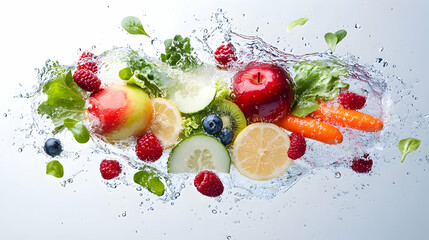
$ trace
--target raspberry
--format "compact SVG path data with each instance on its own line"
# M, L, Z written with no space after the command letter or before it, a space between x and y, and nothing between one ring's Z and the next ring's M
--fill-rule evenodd
M116 177L120 174L122 170L120 165L118 161L114 160L103 160L100 165L100 172L103 178L107 180L108 180L112 179Z
M94 73L97 73L98 69L98 66L96 62L83 62L85 63L78 64L76 68L76 69L81 70L79 69L84 69L90 71Z
M77 64L77 69L85 69L90 71L94 73L97 73L98 69L98 65L96 61L96 59L97 57L92 53L88 51L86 51L82 53Z
M84 52L83 52L79 59L79 63L80 61L84 61L85 63L85 61L94 60L96 57L92 52L86 51Z
M369 158L369 154L365 154L361 157L355 157L352 161L351 166L352 170L353 170L358 173L367 173L371 171L373 163L373 160Z
M217 175L213 172L207 170L203 170L197 174L194 180L194 184L198 191L202 194L206 196L212 197L216 197L222 194L224 190L224 187L221 181Z
M88 70L84 69L77 69L73 75L73 78L77 85L81 88L86 91L91 92L99 90L101 83L100 79L92 72Z
M136 148L135 148L137 156L137 157L143 161L149 162L153 162L158 160L161 157L163 152L163 148L160 141L158 139L153 133L149 133L140 137L137 141Z
M304 137L301 134L294 132L290 135L290 146L288 150L288 157L294 160L299 158L303 156L305 154L306 148L306 141Z
M345 108L347 109L356 110L363 108L366 102L366 97L362 96L352 92L345 90L340 93L337 99L340 105Z
M214 54L214 57L217 63L218 67L223 68L227 68L228 64L232 61L237 61L237 57L235 54L234 48L232 44L231 43L227 43L229 44L219 46L216 50Z

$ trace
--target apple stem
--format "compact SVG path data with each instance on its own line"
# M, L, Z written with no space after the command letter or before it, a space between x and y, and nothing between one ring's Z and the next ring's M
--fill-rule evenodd
M260 75L261 75L259 71L257 77L257 82L260 83L261 83L261 80Z

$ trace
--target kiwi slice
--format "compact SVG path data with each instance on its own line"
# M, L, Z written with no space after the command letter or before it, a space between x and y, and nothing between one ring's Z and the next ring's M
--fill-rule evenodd
M237 135L247 126L247 122L245 117L243 113L237 105L230 101L224 100L222 102L221 100L215 109L215 112L219 115L222 120L223 124L223 128L227 128L231 130L234 134L234 136L233 141Z

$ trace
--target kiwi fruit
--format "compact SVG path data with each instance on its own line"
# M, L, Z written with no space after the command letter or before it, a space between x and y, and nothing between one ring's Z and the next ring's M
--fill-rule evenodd
M247 126L247 121L243 113L237 105L230 101L224 100L219 102L215 109L216 114L218 114L222 120L223 124L223 128L227 128L231 130L234 134L233 141L237 135Z

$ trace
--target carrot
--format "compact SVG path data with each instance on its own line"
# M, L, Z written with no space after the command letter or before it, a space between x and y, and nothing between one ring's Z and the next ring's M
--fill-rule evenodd
M290 114L274 123L287 130L292 132L296 132L300 133L305 137L329 144L338 144L343 141L343 137L340 131L335 127L331 125L309 117L298 117Z
M383 121L380 119L364 113L339 107L331 106L321 103L318 109L310 114L310 117L314 118L327 123L337 126L347 127L367 132L375 132L380 131L383 127Z

